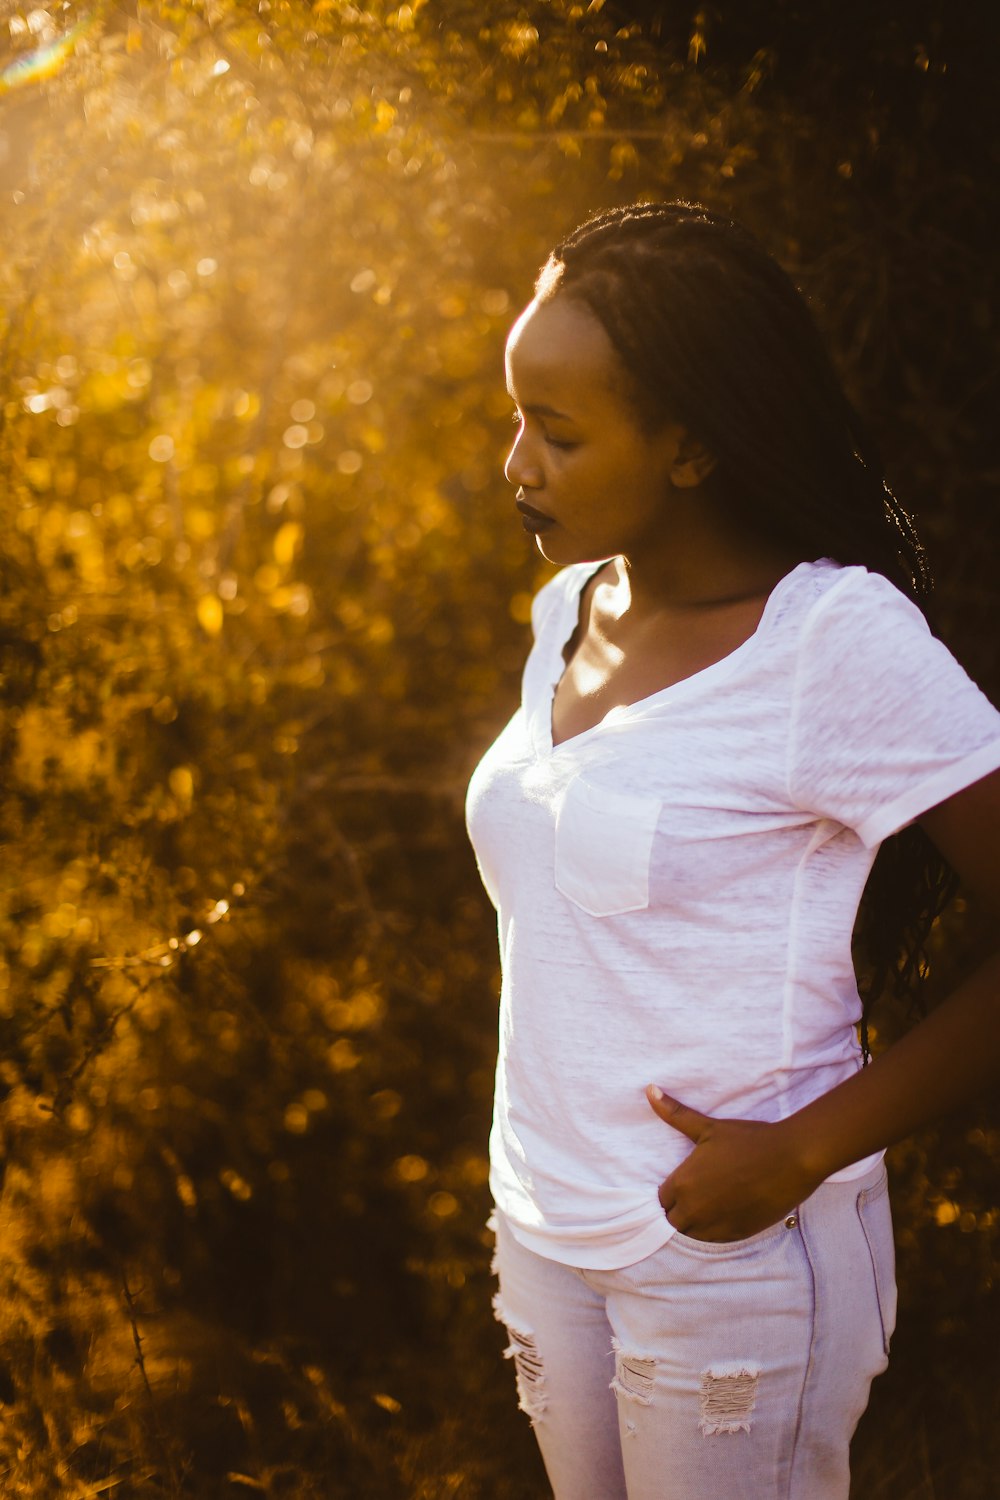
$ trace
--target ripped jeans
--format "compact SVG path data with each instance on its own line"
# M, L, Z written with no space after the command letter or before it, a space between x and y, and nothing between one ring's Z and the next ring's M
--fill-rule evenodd
M849 1443L867 1401L872 1378L885 1368L896 1303L892 1230L885 1170L852 1181L824 1184L788 1218L749 1239L727 1244L704 1243L676 1233L659 1251L633 1265L609 1271L577 1269L542 1257L518 1244L501 1214L497 1214L498 1317L508 1328L521 1405L532 1421L556 1500L848 1500Z

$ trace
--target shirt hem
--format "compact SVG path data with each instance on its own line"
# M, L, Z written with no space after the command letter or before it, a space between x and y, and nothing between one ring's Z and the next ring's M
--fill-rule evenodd
M832 1174L825 1179L825 1183L835 1183L852 1181L865 1176L872 1172L885 1158L886 1150L880 1150Z
M578 1236L563 1236L546 1232L536 1232L518 1223L498 1200L496 1206L515 1240L523 1247L547 1260L584 1270L621 1270L653 1255L671 1239L675 1231L662 1211L641 1230L611 1244L601 1239L599 1231L584 1231ZM868 1176L883 1162L886 1153L881 1149L828 1176L821 1185L850 1182Z
M620 1270L653 1254L671 1238L674 1230L661 1210L658 1220L651 1221L642 1231L630 1236L626 1241L609 1246L589 1235L581 1238L538 1234L524 1228L498 1203L498 1207L515 1240L523 1247L548 1260L586 1270Z

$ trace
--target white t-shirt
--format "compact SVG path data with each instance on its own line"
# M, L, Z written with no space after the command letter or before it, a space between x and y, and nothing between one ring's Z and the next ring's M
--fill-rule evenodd
M485 887L497 909L503 974L491 1168L494 1197L521 1243L552 1259L592 1269L628 1265L655 1251L672 1233L657 1199L657 1187L692 1147L653 1114L643 1090L650 1081L700 1111L728 1118L782 1119L857 1070L859 1001L850 942L858 903L879 842L939 802L1000 766L1000 717L905 597L880 575L824 561L797 566L772 592L755 633L726 658L670 687L609 713L598 725L552 747L551 706L592 564L568 566L542 587L532 607L535 642L524 670L522 705L484 757L469 783L468 825ZM836 1174L840 1179L863 1174L877 1156Z

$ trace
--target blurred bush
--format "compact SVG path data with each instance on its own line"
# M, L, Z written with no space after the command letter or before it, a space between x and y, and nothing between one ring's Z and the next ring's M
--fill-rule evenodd
M0 1208L0 1476L10 1496L530 1496L542 1486L488 1317L485 1157L493 1056L494 932L460 825L464 779L515 697L530 597L541 576L499 478L510 407L500 375L504 336L551 241L590 209L643 195L697 197L737 213L765 239L809 293L853 391L884 435L895 488L917 508L942 561L942 617L956 647L986 685L997 670L995 638L982 628L993 598L992 403L999 342L980 168L935 146L947 100L934 44L884 30L881 62L920 107L902 132L884 95L836 86L812 112L766 41L719 59L706 17L672 31L639 7L541 3L369 5L282 0L131 1L122 7L9 9L0 76L0 416L3 922L0 955L0 1079L5 1178ZM983 1112L900 1152L901 1249L913 1322L881 1420L893 1442L863 1449L864 1494L889 1500L946 1471L952 1497L979 1497L996 1456L989 1400L966 1366L995 1345L996 1126ZM942 926L936 967L954 968L952 925Z

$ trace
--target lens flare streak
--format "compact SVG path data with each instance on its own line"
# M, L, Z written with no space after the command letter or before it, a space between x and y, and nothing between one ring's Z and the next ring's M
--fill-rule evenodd
M94 16L87 16L80 20L64 35L49 42L12 62L0 72L0 95L30 84L40 82L55 76L61 68L77 42L94 24Z

